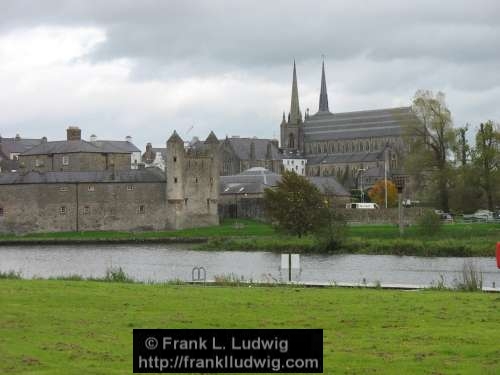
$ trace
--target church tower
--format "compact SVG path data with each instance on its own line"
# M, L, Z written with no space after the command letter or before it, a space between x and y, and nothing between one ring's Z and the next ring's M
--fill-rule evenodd
M325 72L324 60L323 59L322 68L321 87L320 91L319 106L318 113L330 113L329 109L328 98L326 83Z
M296 67L295 61L294 60L293 69L293 75L292 90L290 111L288 115L288 119L285 118L285 113L283 113L283 118L280 126L281 138L281 147L290 150L298 150L302 151L303 145L303 123L299 103Z

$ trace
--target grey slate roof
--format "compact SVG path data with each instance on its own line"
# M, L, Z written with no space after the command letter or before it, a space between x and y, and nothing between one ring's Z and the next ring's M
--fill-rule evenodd
M282 157L278 149L271 139L253 138L238 138L233 137L229 138L226 138L225 142L229 142L239 159L245 160L249 159L250 155L250 148L253 141L255 148L255 160L265 160L266 158L268 144L271 143L271 160L281 160Z
M371 162L384 159L383 152L368 152L346 153L329 154L308 158L308 165L332 164L345 163L354 163Z
M40 155L55 154L78 153L131 153L135 151L141 151L131 143L124 141L100 141L90 142L83 140L72 140L56 141L43 143L28 150L21 155Z
M403 123L416 121L416 117L411 111L411 107L396 108L362 111L339 113L318 112L318 113L309 117L304 124L304 133L306 141L316 141L342 139L352 139L374 137L397 136L402 136Z
M126 141L98 140L91 142L91 143L107 151L103 151L112 153L114 152L119 153L124 153L141 152L133 143Z
M157 168L149 168L145 169L141 169L121 171L114 171L109 170L103 171L81 172L45 172L43 173L34 171L26 173L10 173L0 174L0 185L25 184L60 183L91 183L114 182L165 182L166 178L164 172Z
M42 143L42 139L29 139L17 138L19 139L13 138L1 138L0 147L0 152L7 156L11 153L22 153Z
M252 194L263 193L266 188L275 187L281 179L281 175L272 172L264 168L259 167L255 167L236 175L220 177L220 194L242 194L247 193ZM333 191L335 196L348 196L350 195L340 183L333 177L305 177L323 192L328 191ZM243 188L245 190L239 190Z

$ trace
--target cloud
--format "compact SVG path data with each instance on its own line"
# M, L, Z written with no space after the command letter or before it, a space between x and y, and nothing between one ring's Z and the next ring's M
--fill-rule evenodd
M420 88L445 91L457 124L500 117L496 103L500 86L500 72L497 68L500 52L496 45L500 37L500 3L496 1L434 1L404 2L393 0L372 2L360 1L150 1L0 1L0 75L2 112L0 127L3 134L20 132L35 136L47 135L52 139L63 138L66 125L80 125L86 134L96 133L100 138L121 138L128 134L133 135L139 145L152 141L161 145L175 127L180 131L195 126L189 135L205 136L212 129L218 136L233 135L270 137L279 132L282 111L290 108L291 60L297 59L301 108L316 112L318 103L321 55L326 54L327 76L331 109L341 111L409 105L414 92Z

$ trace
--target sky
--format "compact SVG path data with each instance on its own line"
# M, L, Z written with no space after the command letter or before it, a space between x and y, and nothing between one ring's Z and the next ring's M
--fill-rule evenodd
M325 62L330 112L341 112L411 105L415 92L420 89L444 92L456 127L470 123L472 128L487 120L500 121L500 2L495 0L388 1L300 1L290 0L260 1L88 0L43 1L1 0L0 8L0 136L38 138L46 136L49 141L65 139L67 126L80 126L84 140L94 134L100 139L120 140L130 135L138 147L144 150L147 142L162 148L174 129L187 141L194 136L204 139L212 129L218 137L232 136L268 138L278 137L282 113L290 109L293 59L297 65L299 99L302 112L318 110L322 58Z

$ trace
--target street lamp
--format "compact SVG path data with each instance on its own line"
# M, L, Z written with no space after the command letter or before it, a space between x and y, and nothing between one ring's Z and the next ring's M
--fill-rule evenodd
M405 184L405 176L399 175L398 176L394 176L394 180L398 193L398 211L399 229L400 235L403 235L404 230L403 226L403 222L402 201L402 192L404 188Z

